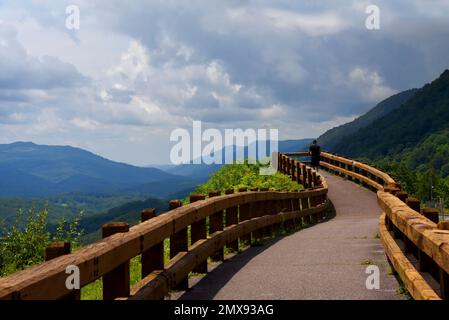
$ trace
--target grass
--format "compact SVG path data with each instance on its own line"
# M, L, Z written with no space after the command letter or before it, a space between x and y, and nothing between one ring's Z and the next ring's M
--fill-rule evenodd
M404 296L407 300L411 300L413 299L410 294L409 292L403 284L400 284L396 290L397 293L401 295L405 295Z
M81 290L81 300L102 300L102 280L101 278L85 286ZM141 275L141 256L139 255L130 260L130 284L131 286L137 283L142 280ZM169 239L164 240L164 260L168 262L170 258L169 255Z
M374 265L376 264L375 261L371 260L372 259L369 259L361 261L361 265L367 266L370 265Z
M86 286L81 289L81 300L102 300L102 280L101 278ZM140 260L141 256L139 255L130 260L130 284L131 286L135 284L141 280L141 262Z

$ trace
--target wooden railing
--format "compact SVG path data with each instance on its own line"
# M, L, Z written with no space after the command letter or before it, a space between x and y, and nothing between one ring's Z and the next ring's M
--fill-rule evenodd
M308 225L324 220L328 203L327 196L327 183L319 173L296 160L279 154L278 170L305 186L305 190L298 192L277 191L265 189L248 191L242 188L237 193L230 189L223 195L213 192L208 195L191 195L190 204L183 206L179 200L170 201L170 211L157 216L153 209L142 211L142 222L130 228L128 224L123 222L111 223L103 226L103 239L97 242L70 253L70 244L54 243L46 249L46 262L0 279L0 299L80 299L79 290L69 290L66 285L67 268L78 268L80 276L80 288L102 278L103 288L103 299L161 299L174 289L186 289L190 272L206 273L208 260L224 260L224 246L237 251L240 245L251 244L251 240L271 235L281 228L292 229L299 226ZM142 273L140 282L130 288L130 259L141 255ZM164 241L169 238L170 260L164 259Z
M333 173L342 176L376 192L379 205L383 210L379 222L379 234L389 260L393 268L399 275L412 297L416 299L449 299L449 221L439 221L438 210L433 208L421 208L420 201L401 190L400 185L387 174L369 165L329 153L322 152L320 166ZM298 153L297 156L303 156L303 153Z

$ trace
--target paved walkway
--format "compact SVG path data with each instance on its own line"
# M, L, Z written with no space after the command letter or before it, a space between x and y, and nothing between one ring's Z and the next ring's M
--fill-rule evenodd
M199 280L192 279L196 284L192 289L182 295L179 299L389 299L404 299L396 291L399 285L395 277L388 274L389 268L381 243L377 235L380 210L377 204L375 194L353 183L322 172L329 184L329 197L336 209L337 215L331 220L297 232L291 235L272 241L261 247L253 247L219 265L204 277ZM365 274L366 264L374 264L380 267L380 290L366 290L365 282L368 275Z

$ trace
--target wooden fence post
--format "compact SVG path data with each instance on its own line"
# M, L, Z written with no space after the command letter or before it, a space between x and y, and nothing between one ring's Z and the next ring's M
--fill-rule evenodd
M313 195L311 195L309 199L310 199L310 207L312 208L317 206L317 197ZM319 221L319 214L315 213L316 214L311 215L312 222L314 223L318 223Z
M282 208L283 212L289 212L293 211L292 208L292 198L282 199ZM284 222L284 227L286 231L290 232L292 229L294 224L292 220L288 220Z
M277 208L278 210L277 204L277 200L274 199L267 201L267 205L266 203L267 209L267 214L274 215L275 215L278 213ZM277 223L273 224L269 227L269 235L272 236L277 233L277 232L279 228L279 224ZM273 192L276 191L272 189L268 190Z
M225 218L226 226L237 225L239 222L238 212L238 208L236 205L235 207L227 208ZM238 239L237 239L227 244L227 247L231 249L235 252L238 252L239 244ZM234 193L234 189L227 189L225 192L226 196Z
M316 197L315 195L314 206L316 206L321 205L323 201L322 195L317 195ZM324 220L325 218L325 210L318 212L316 216L318 221Z
M281 173L285 174L286 166L285 161L285 157L282 153L281 158Z
M308 198L307 197L303 197L302 199L301 197L301 210L304 210L309 208ZM307 215L303 216L303 224L310 225L311 223L310 215Z
M272 201L268 200L266 200L261 202L260 210L261 210L260 216L263 216L272 214L272 210L271 205ZM262 237L267 237L271 236L272 230L272 226L267 226L261 229ZM262 192L268 192L270 188L260 188L261 193ZM292 168L296 167L293 161L292 164Z
M254 218L262 216L263 201L257 201L255 202L250 203L250 214L251 218ZM260 239L262 236L262 230L258 229L259 230L254 230L252 233L252 239ZM287 158L288 169L287 172L288 174L291 167L290 164L291 164L289 158ZM259 192L259 188L252 188L251 191L255 192Z
M114 269L103 276L103 300L113 300L120 297L129 297L130 293L130 269L129 260ZM113 235L117 233L125 233L129 231L129 224L125 222L114 222L102 225L102 237L106 238Z
M183 252L188 252L188 237L187 226L172 235L170 238L170 259L173 259L178 253ZM188 276L186 276L176 287L175 289L182 290L187 290L189 286L188 285ZM177 208L182 206L182 202L179 200L171 200L169 203L169 210L173 210Z
M304 164L303 168L302 173L303 171L303 178L302 183L305 189L307 189L309 187L308 180L308 173L307 168Z
M396 193L396 197L402 201L402 202L406 203L408 197L408 193L404 191L399 191Z
M387 185L384 189L384 191L389 193L393 195L397 195L395 194L402 190L395 184L390 184L392 185Z
M404 252L405 253L413 253L414 249L414 245L412 241L404 234L403 234Z
M360 174L359 169L355 164L353 167L353 169L354 173L359 174ZM358 184L360 184L360 182L361 182L359 178L354 178L354 182Z
M45 251L44 255L45 261L48 261L58 257L64 255L71 253L71 246L70 242L53 242L48 245L45 249Z
M44 255L45 261L48 261L63 255L70 254L71 252L71 243L69 242L53 242L48 245L45 249ZM80 289L73 289L71 292L63 297L62 300L80 300Z
M191 243L192 245L198 241L203 239L207 239L206 219L201 219L200 221L194 222L191 226ZM191 272L198 273L207 273L207 260L199 263ZM190 196L190 204L198 201L205 200L205 195L199 194L194 194Z
M316 171L312 171L312 175L313 187L317 187L318 186L317 175Z
M299 184L301 184L301 169L300 162L297 161L295 164L296 167L295 171L296 169L296 182Z
M239 205L239 220L240 222L245 221L251 219L250 214L250 205L251 204L247 203L245 204ZM251 237L251 233L248 233L248 234L241 237L240 240L244 245L250 245L252 241ZM246 192L248 188L241 188L240 187L239 192Z
M300 208L300 201L299 197L298 198L294 198L292 201L292 207L293 211L297 211L299 214ZM303 225L301 219L298 213L298 217L294 218L294 221L293 219L295 229L297 229L301 227ZM299 192L296 193L298 193L298 197L299 196Z
M142 279L144 278L152 272L156 270L164 270L164 242L162 241L161 243L157 244L143 252L142 251L141 258L141 271ZM141 222L144 222L153 218L156 217L156 209L152 208L148 208L141 211Z
M221 210L217 212L210 215L209 224L209 233L210 235L218 231L222 231L224 226L223 221L224 216L223 214L223 210ZM222 247L210 257L214 261L224 261L224 248ZM222 194L218 191L214 191L216 192L210 192L209 194L209 198L220 196Z
M438 224L439 220L439 210L435 208L424 208L421 210L421 214L428 219L437 224Z
M278 171L281 172L282 172L282 155L279 151L278 153Z
M346 164L346 170L347 170L351 172L353 172L353 166L350 164ZM353 177L350 175L348 175L347 178L349 181L353 181Z
M290 159L290 169L291 177L292 181L295 181L295 161L294 159Z
M414 197L408 197L406 201L407 206L419 213L420 213L420 200Z
M440 290L441 298L447 300L449 299L449 274L443 269L439 267L439 276ZM438 222L438 229L443 230L449 230L449 221L442 221Z
M313 177L312 176L312 172L311 168L307 168L307 182L308 188L310 188L314 185L312 185L312 181Z
M449 300L449 275L444 269L440 268L439 269L439 276L440 290L441 298L445 300Z

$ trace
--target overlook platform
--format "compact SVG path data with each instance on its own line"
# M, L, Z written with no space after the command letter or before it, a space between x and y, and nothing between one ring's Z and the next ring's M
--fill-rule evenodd
M378 237L380 209L376 200L376 194L355 184L321 170L320 172L328 182L329 188L328 197L332 202L336 210L336 216L330 220L299 231L285 237L271 241L263 246L250 248L217 266L199 281L198 277L190 279L194 286L179 299L337 299L378 299L382 300L405 299L403 295L397 293L398 281L391 273L382 244ZM367 275L365 271L368 264L378 265L380 272L380 290L368 290L365 285Z

